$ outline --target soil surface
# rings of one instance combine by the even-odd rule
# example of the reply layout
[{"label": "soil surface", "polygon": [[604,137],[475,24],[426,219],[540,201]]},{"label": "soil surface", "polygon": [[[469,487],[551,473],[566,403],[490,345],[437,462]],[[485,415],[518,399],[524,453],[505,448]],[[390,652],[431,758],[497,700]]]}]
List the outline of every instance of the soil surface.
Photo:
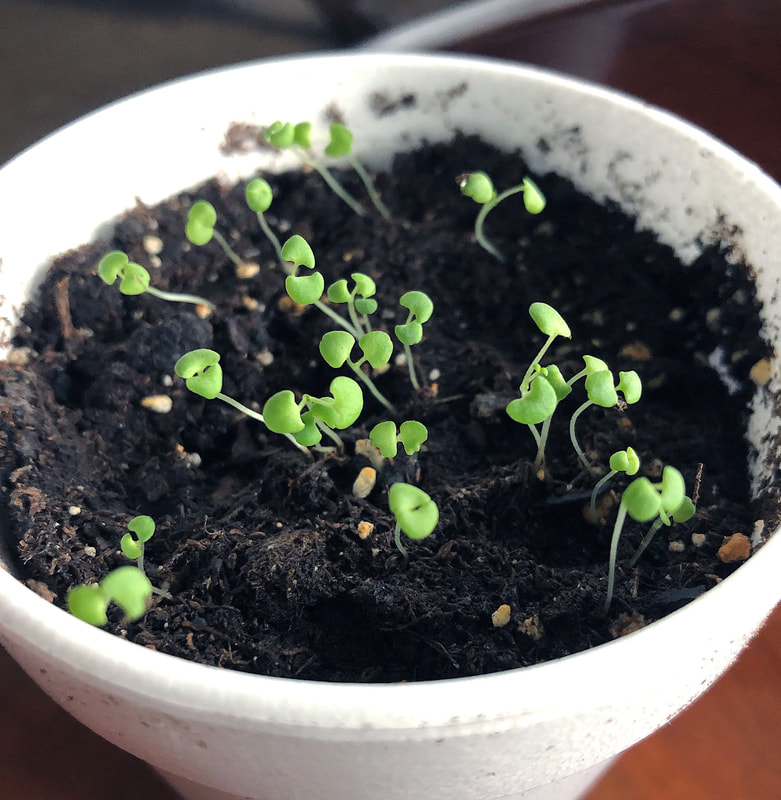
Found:
[{"label": "soil surface", "polygon": [[[464,138],[402,155],[376,182],[395,219],[355,215],[313,174],[268,175],[276,197],[266,219],[282,238],[298,232],[310,241],[326,283],[360,270],[377,280],[379,308],[373,324],[390,332],[407,317],[397,300],[405,290],[423,289],[436,304],[423,341],[412,349],[422,390],[413,392],[398,344],[390,368],[375,379],[398,410],[395,420],[418,419],[428,427],[429,439],[420,453],[385,462],[368,497],[354,497],[353,482],[369,461],[355,446],[387,412],[366,392],[362,419],[343,434],[345,454],[304,453],[218,400],[208,401],[189,392],[172,371],[178,356],[199,346],[221,353],[225,393],[259,409],[270,394],[283,388],[324,396],[334,375],[318,354],[318,338],[334,324],[319,310],[292,305],[284,293],[284,274],[238,188],[211,182],[155,208],[139,207],[117,225],[113,239],[59,258],[42,288],[39,306],[26,310],[10,363],[0,366],[0,459],[16,567],[29,586],[63,607],[68,589],[128,563],[117,548],[130,517],[149,513],[158,524],[146,555],[147,574],[174,599],[156,598],[144,618],[128,625],[113,608],[109,630],[140,644],[199,662],[270,675],[337,681],[412,681],[473,675],[533,664],[597,645],[653,621],[695,598],[737,568],[716,556],[727,536],[750,534],[760,513],[749,501],[744,415],[754,387],[748,373],[769,351],[761,339],[748,269],[728,263],[726,248],[709,248],[688,268],[613,205],[600,206],[554,175],[535,176],[549,203],[541,216],[527,214],[518,195],[489,214],[486,232],[508,260],[503,265],[477,245],[472,228],[479,207],[459,193],[453,178],[468,169],[484,169],[502,190],[526,175],[523,159]],[[568,417],[584,399],[582,383],[554,415],[543,479],[531,467],[536,448],[528,429],[512,421],[504,411],[544,338],[527,314],[531,301],[554,304],[572,328],[572,341],[558,339],[543,363],[557,363],[567,378],[581,369],[583,353],[601,357],[614,371],[636,369],[645,384],[641,402],[621,409],[590,408],[577,423],[582,444],[600,474],[612,452],[632,445],[644,463],[640,474],[659,477],[663,463],[678,466],[698,500],[695,519],[660,531],[634,568],[627,563],[649,525],[628,521],[620,543],[615,597],[608,615],[602,614],[613,519],[626,477],[614,479],[595,525],[585,512],[594,480],[581,469],[568,439]],[[97,260],[115,247],[149,268],[157,288],[198,293],[216,302],[217,310],[203,319],[192,305],[167,303],[148,295],[127,298],[95,277]],[[440,522],[430,538],[407,543],[408,563],[394,546],[386,489],[400,479],[421,486],[440,506]],[[181,236],[188,207],[202,197],[218,208],[218,227],[242,257],[260,264],[259,274],[243,280],[216,243],[193,247]],[[160,394],[172,399],[170,412],[156,413],[143,400]],[[716,359],[729,372],[730,393],[710,365]],[[364,193],[352,172],[342,180],[358,196]]]}]

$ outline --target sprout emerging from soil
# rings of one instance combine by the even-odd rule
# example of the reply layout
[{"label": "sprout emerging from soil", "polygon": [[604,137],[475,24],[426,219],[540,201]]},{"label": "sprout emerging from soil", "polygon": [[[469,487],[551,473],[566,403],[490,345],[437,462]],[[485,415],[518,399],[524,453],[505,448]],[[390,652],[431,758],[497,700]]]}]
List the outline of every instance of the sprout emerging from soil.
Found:
[{"label": "sprout emerging from soil", "polygon": [[106,612],[111,602],[119,606],[129,621],[136,620],[143,616],[147,609],[147,603],[153,592],[153,588],[148,578],[138,567],[126,566],[117,568],[108,574],[100,583],[92,585],[79,585],[70,590],[67,596],[67,606],[72,615],[83,621],[96,626],[104,626],[108,621]]},{"label": "sprout emerging from soil", "polygon": [[637,478],[626,487],[622,496],[614,526],[610,547],[608,584],[603,613],[607,613],[612,600],[614,587],[617,549],[620,536],[627,515],[639,522],[654,522],[629,563],[633,565],[658,530],[664,525],[668,526],[675,522],[686,522],[695,514],[694,504],[685,494],[685,481],[679,470],[669,465],[664,467],[661,482],[653,483],[646,477]]},{"label": "sprout emerging from soil", "polygon": [[362,357],[356,361],[352,361],[350,357],[356,341],[352,334],[346,331],[330,331],[323,335],[319,345],[320,352],[326,362],[336,370],[346,364],[367,387],[375,398],[391,412],[395,411],[392,405],[376,386],[370,377],[361,368],[364,363],[368,363],[375,370],[387,365],[392,354],[393,345],[389,335],[383,331],[372,331],[363,335],[358,341],[358,346],[362,352]]},{"label": "sprout emerging from soil", "polygon": [[[552,416],[561,400],[571,393],[571,382],[566,382],[557,366],[542,367],[540,361],[558,336],[571,338],[570,328],[559,313],[551,306],[542,302],[534,302],[529,309],[529,313],[536,325],[547,338],[529,365],[519,387],[520,397],[511,401],[506,408],[506,412],[514,421],[528,426],[537,445],[537,452],[535,460],[535,469],[539,470],[544,464],[544,455]],[[544,425],[540,431],[536,426],[540,424]]]},{"label": "sprout emerging from soil", "polygon": [[639,471],[640,465],[640,460],[635,451],[631,446],[622,451],[617,451],[610,456],[609,463],[610,469],[596,484],[592,492],[590,502],[590,509],[591,519],[596,522],[597,520],[596,507],[596,501],[600,492],[607,483],[620,472],[622,472],[629,476],[633,476]]},{"label": "sprout emerging from soil", "polygon": [[396,520],[394,535],[394,540],[397,547],[407,561],[408,554],[401,540],[401,531],[412,540],[422,540],[432,533],[439,520],[439,511],[437,505],[427,493],[415,486],[401,482],[391,485],[388,497],[389,507]]},{"label": "sprout emerging from soil", "polygon": [[393,458],[397,455],[398,443],[402,444],[407,455],[417,453],[428,438],[427,427],[414,419],[402,422],[397,432],[396,424],[392,421],[386,421],[376,424],[370,432],[370,441],[380,452],[385,458]]},{"label": "sprout emerging from soil", "polygon": [[399,301],[400,305],[408,310],[407,322],[395,326],[395,334],[397,338],[403,345],[407,361],[411,384],[416,391],[420,389],[415,369],[411,350],[411,346],[419,343],[423,337],[423,324],[430,319],[434,308],[433,303],[429,296],[421,291],[414,290],[404,293]]},{"label": "sprout emerging from soil", "polygon": [[111,251],[102,258],[98,265],[98,276],[108,285],[113,285],[118,277],[120,280],[119,289],[122,294],[130,296],[138,295],[146,292],[160,299],[172,302],[180,302],[203,305],[213,310],[217,307],[208,300],[196,295],[166,292],[150,286],[150,274],[144,267],[134,262],[129,261],[127,254],[121,251]]},{"label": "sprout emerging from soil", "polygon": [[153,519],[146,515],[141,515],[133,518],[128,524],[129,533],[124,534],[120,542],[120,547],[124,555],[131,560],[135,560],[139,569],[144,573],[144,557],[145,543],[151,539],[155,531],[155,524]]},{"label": "sprout emerging from soil", "polygon": [[498,195],[490,178],[485,172],[479,171],[460,175],[456,180],[462,193],[482,206],[475,222],[475,236],[479,244],[488,252],[501,262],[505,261],[504,257],[493,244],[488,240],[483,231],[484,222],[489,212],[506,198],[518,193],[523,193],[523,200],[526,210],[532,214],[539,214],[545,207],[546,202],[543,194],[533,181],[527,177],[523,179],[522,183],[511,187]]},{"label": "sprout emerging from soil", "polygon": [[193,205],[188,213],[188,217],[185,227],[185,235],[189,242],[197,246],[207,245],[213,239],[217,242],[227,257],[238,267],[242,267],[245,263],[232,248],[224,237],[215,227],[217,220],[217,214],[213,205],[205,200],[198,200]]},{"label": "sprout emerging from soil", "polygon": [[269,208],[273,200],[273,192],[269,183],[265,179],[257,178],[249,182],[245,189],[245,199],[249,208],[256,213],[258,221],[262,231],[273,247],[281,265],[285,268],[285,261],[283,257],[279,240],[268,224],[264,214]]},{"label": "sprout emerging from soil", "polygon": [[[296,154],[303,163],[317,171],[332,191],[352,209],[358,216],[365,216],[365,209],[357,199],[341,185],[328,168],[323,165],[311,152],[311,122],[301,122],[295,125],[289,122],[275,121],[264,130],[264,137],[267,142],[278,149],[290,150]],[[344,146],[337,143],[337,150]]]}]

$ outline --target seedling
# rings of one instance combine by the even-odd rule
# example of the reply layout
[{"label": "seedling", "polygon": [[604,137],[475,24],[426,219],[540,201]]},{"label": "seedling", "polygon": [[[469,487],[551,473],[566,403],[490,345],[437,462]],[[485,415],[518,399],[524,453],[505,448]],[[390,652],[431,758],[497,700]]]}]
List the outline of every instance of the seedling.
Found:
[{"label": "seedling", "polygon": [[302,236],[296,234],[289,238],[281,248],[281,256],[284,262],[291,262],[293,266],[285,281],[285,287],[288,295],[295,302],[301,305],[313,305],[346,330],[359,339],[362,333],[360,327],[355,327],[351,323],[320,300],[324,289],[324,279],[320,272],[314,271],[310,274],[300,275],[296,274],[299,266],[312,271],[315,267],[315,256],[310,246]]},{"label": "seedling", "polygon": [[[542,302],[534,302],[529,309],[529,313],[538,328],[547,337],[528,367],[519,387],[520,397],[511,401],[506,408],[507,414],[515,421],[528,426],[537,445],[537,452],[535,460],[535,469],[540,469],[544,463],[544,452],[547,441],[551,418],[559,402],[571,393],[571,385],[565,381],[557,366],[542,367],[540,362],[557,337],[571,338],[570,328],[558,312],[551,306]],[[543,428],[539,431],[536,426],[543,423]]]},{"label": "seedling", "polygon": [[131,621],[141,618],[147,609],[147,603],[153,592],[153,587],[143,571],[133,566],[126,566],[115,569],[96,585],[79,585],[70,590],[67,596],[67,605],[71,614],[83,621],[96,626],[107,625],[107,610],[112,601],[121,608],[127,620]]},{"label": "seedling", "polygon": [[[348,313],[354,331],[367,332],[371,331],[371,326],[368,317],[377,310],[377,303],[374,297],[376,293],[376,284],[371,277],[362,273],[351,273],[354,288],[350,289],[346,279],[341,279],[330,285],[326,293],[332,303],[347,303]],[[363,319],[358,319],[360,314]]]},{"label": "seedling", "polygon": [[416,391],[420,388],[417,378],[411,350],[411,346],[419,343],[423,336],[423,324],[429,320],[433,312],[433,303],[426,293],[414,290],[404,293],[399,301],[400,305],[409,311],[405,324],[395,325],[395,334],[397,338],[403,345],[407,361],[412,386]]},{"label": "seedling", "polygon": [[384,421],[374,426],[370,432],[370,441],[380,452],[385,458],[393,458],[397,455],[398,443],[402,444],[408,456],[418,452],[428,437],[427,428],[420,422],[413,420],[402,421],[397,433],[396,424],[392,421]]},{"label": "seedling", "polygon": [[202,246],[207,244],[213,239],[218,243],[228,258],[238,267],[242,266],[244,262],[233,249],[221,233],[214,227],[217,220],[217,213],[212,204],[205,200],[198,200],[191,207],[185,227],[185,236],[193,245]]},{"label": "seedling", "polygon": [[634,370],[619,372],[619,382],[615,385],[613,373],[608,368],[600,368],[605,363],[600,360],[585,356],[590,359],[585,370],[574,377],[573,381],[585,373],[585,386],[588,398],[573,414],[570,420],[570,438],[573,446],[583,467],[591,474],[593,471],[576,437],[575,428],[577,420],[586,409],[594,405],[609,408],[618,406],[619,400],[617,392],[621,391],[627,404],[634,404],[640,399],[642,392],[642,385],[639,376]]},{"label": "seedling", "polygon": [[362,182],[374,206],[386,220],[391,220],[391,214],[381,199],[370,176],[361,163],[352,152],[353,134],[346,126],[340,123],[331,123],[330,128],[330,140],[325,149],[325,154],[330,158],[346,157],[348,161]]},{"label": "seedling", "polygon": [[364,363],[368,363],[373,369],[378,369],[388,364],[392,354],[393,346],[389,335],[382,331],[373,331],[365,334],[357,341],[363,356],[356,361],[351,361],[350,356],[356,342],[352,334],[345,331],[331,331],[324,334],[319,345],[320,352],[326,362],[332,367],[337,369],[346,364],[368,388],[376,399],[391,412],[395,411],[392,405],[378,389],[370,377],[361,368]]},{"label": "seedling", "polygon": [[488,240],[483,231],[483,226],[488,213],[507,197],[519,193],[523,193],[524,206],[529,213],[538,214],[545,208],[545,197],[533,181],[526,176],[521,183],[498,194],[495,189],[491,180],[485,172],[478,171],[471,173],[463,174],[456,179],[462,193],[481,205],[475,224],[475,236],[479,244],[488,252],[501,262],[505,261],[504,257],[493,244]]},{"label": "seedling", "polygon": [[280,242],[278,238],[269,226],[264,214],[271,205],[273,198],[273,192],[268,182],[261,178],[256,178],[248,183],[245,190],[245,199],[249,208],[256,213],[259,224],[264,234],[272,245],[281,264],[285,268],[286,264],[282,254]]},{"label": "seedling", "polygon": [[139,295],[145,292],[161,299],[173,302],[183,302],[206,306],[213,310],[217,307],[209,301],[196,295],[166,292],[150,286],[150,274],[144,267],[134,262],[129,261],[129,257],[123,251],[111,251],[102,258],[98,265],[98,276],[108,285],[113,285],[118,277],[120,280],[119,289],[122,294],[130,296]]},{"label": "seedling", "polygon": [[630,563],[634,564],[637,558],[654,535],[662,525],[670,525],[674,522],[685,522],[693,516],[695,510],[692,501],[685,495],[685,483],[682,474],[675,468],[669,465],[664,467],[661,482],[653,483],[646,477],[637,478],[628,485],[623,493],[614,526],[610,548],[607,594],[603,608],[603,613],[607,613],[613,597],[617,549],[620,536],[627,515],[639,522],[655,521]]},{"label": "seedling", "polygon": [[437,505],[427,493],[415,486],[402,482],[395,483],[390,487],[388,497],[389,507],[396,520],[396,524],[394,532],[394,540],[397,547],[407,561],[409,556],[401,540],[401,531],[410,539],[417,541],[424,539],[432,533],[439,519],[439,511]]},{"label": "seedling", "polygon": [[620,472],[623,472],[630,477],[635,475],[638,471],[640,467],[640,461],[635,451],[632,447],[628,447],[626,450],[614,452],[609,459],[609,465],[610,469],[595,485],[591,495],[590,506],[591,519],[597,521],[596,506],[596,500],[602,488],[616,475]]},{"label": "seedling", "polygon": [[270,144],[280,149],[290,149],[299,157],[302,162],[317,171],[332,191],[349,206],[358,216],[365,216],[365,210],[359,201],[341,185],[331,172],[311,154],[311,122],[302,122],[295,125],[289,122],[276,121],[267,127],[264,132],[264,138]]},{"label": "seedling", "polygon": [[139,569],[144,573],[144,555],[145,543],[151,539],[155,531],[155,524],[152,518],[146,515],[135,516],[129,523],[127,527],[130,532],[125,534],[120,541],[120,547],[124,555],[131,560],[135,560]]},{"label": "seedling", "polygon": [[318,398],[305,393],[299,402],[291,390],[281,390],[270,397],[262,408],[266,426],[274,432],[293,436],[301,446],[314,446],[319,444],[323,432],[332,439],[340,450],[344,449],[343,441],[334,431],[350,427],[358,418],[363,408],[363,395],[358,383],[346,376],[338,376],[332,380],[329,387],[332,397]]},{"label": "seedling", "polygon": [[[264,416],[254,411],[238,401],[222,392],[223,374],[220,364],[220,355],[215,351],[205,348],[200,348],[189,352],[180,357],[174,366],[174,370],[177,375],[185,380],[187,388],[194,393],[209,400],[218,399],[238,410],[242,413],[266,425]],[[291,434],[285,433],[286,437],[299,449],[308,452]]]}]

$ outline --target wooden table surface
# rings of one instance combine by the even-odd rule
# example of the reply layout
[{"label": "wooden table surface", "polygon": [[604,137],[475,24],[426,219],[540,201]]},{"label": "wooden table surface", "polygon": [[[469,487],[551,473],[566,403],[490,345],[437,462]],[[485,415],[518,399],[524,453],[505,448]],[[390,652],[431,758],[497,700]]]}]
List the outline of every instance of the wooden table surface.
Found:
[{"label": "wooden table surface", "polygon": [[[760,164],[779,181],[781,175],[781,2],[775,0],[631,0],[590,4],[579,10],[512,26],[459,43],[449,49],[526,61],[547,66],[613,86],[669,109],[707,129]],[[781,797],[781,612],[779,608],[730,671],[700,700],[664,728],[627,752],[589,794],[587,800],[772,800]],[[148,767],[87,731],[50,700],[0,651],[0,797],[8,800],[122,800],[144,796],[156,800],[173,800],[175,796]]]}]

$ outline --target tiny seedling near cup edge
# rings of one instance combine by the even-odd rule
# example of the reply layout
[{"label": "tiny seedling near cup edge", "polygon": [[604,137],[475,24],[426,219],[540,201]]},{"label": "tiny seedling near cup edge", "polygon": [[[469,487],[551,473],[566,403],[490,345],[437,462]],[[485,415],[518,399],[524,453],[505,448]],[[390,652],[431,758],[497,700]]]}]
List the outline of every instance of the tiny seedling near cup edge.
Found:
[{"label": "tiny seedling near cup edge", "polygon": [[407,322],[395,326],[395,334],[397,338],[403,345],[407,361],[410,378],[413,387],[416,391],[420,388],[418,382],[411,350],[411,346],[419,343],[423,337],[423,324],[430,319],[434,308],[433,303],[428,295],[421,291],[414,290],[404,293],[399,300],[399,304],[408,310]]},{"label": "tiny seedling near cup edge", "polygon": [[523,193],[523,200],[526,210],[532,214],[539,214],[545,207],[546,202],[543,194],[533,181],[526,176],[521,183],[498,194],[490,178],[485,172],[477,171],[457,176],[456,181],[462,193],[479,204],[481,208],[476,219],[474,231],[476,239],[483,248],[501,262],[506,260],[501,253],[486,237],[483,230],[485,220],[489,212],[505,199],[517,193]]},{"label": "tiny seedling near cup edge", "polygon": [[279,239],[271,229],[265,217],[265,213],[270,207],[273,200],[273,192],[269,183],[265,179],[257,178],[249,182],[245,189],[245,199],[249,208],[256,213],[261,230],[272,245],[279,261],[283,268],[286,269],[286,263],[283,257]]},{"label": "tiny seedling near cup edge", "polygon": [[118,277],[120,280],[119,289],[122,294],[130,296],[138,295],[146,292],[160,299],[172,302],[182,302],[205,306],[215,311],[216,306],[209,301],[199,296],[189,294],[173,293],[157,289],[150,285],[150,274],[145,268],[134,262],[129,261],[127,254],[121,251],[111,251],[102,257],[98,265],[98,276],[108,285],[113,285]]},{"label": "tiny seedling near cup edge", "polygon": [[217,242],[225,254],[234,264],[238,269],[247,265],[232,248],[224,237],[215,227],[217,216],[214,206],[206,200],[197,200],[188,212],[188,217],[185,227],[185,235],[189,242],[197,246],[207,245],[213,239]]},{"label": "tiny seedling near cup edge", "polygon": [[406,561],[410,557],[401,540],[401,531],[410,539],[417,541],[424,539],[432,533],[439,520],[439,510],[434,500],[425,492],[419,488],[410,484],[399,482],[393,484],[389,490],[388,497],[389,507],[396,520],[394,535],[394,542]]}]

